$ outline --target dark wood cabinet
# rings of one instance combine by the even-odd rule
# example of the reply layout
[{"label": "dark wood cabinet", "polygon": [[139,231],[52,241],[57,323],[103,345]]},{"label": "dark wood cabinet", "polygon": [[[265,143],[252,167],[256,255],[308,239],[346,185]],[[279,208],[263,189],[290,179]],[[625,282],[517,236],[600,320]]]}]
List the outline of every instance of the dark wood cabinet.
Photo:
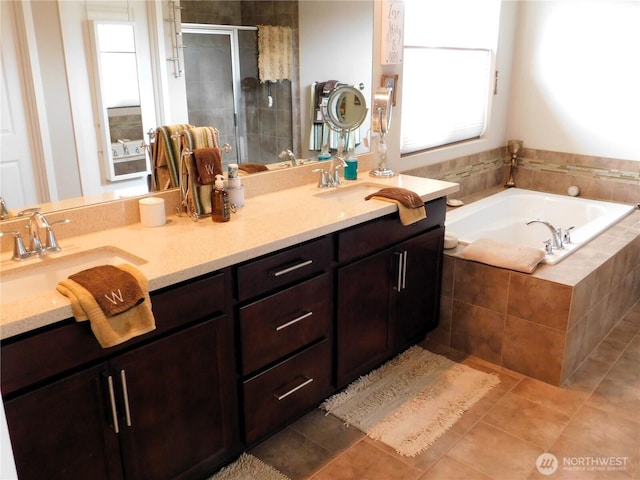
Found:
[{"label": "dark wood cabinet", "polygon": [[73,319],[2,342],[0,380],[12,445],[20,479],[202,479],[249,447],[308,412],[328,396],[412,344],[420,341],[438,322],[446,202],[443,198],[426,203],[428,218],[405,228],[395,213],[153,293],[152,304],[157,330],[109,349],[100,349],[86,322],[76,323]]},{"label": "dark wood cabinet", "polygon": [[342,264],[338,269],[337,280],[337,387],[341,388],[408,346],[422,340],[428,331],[436,327],[438,320],[444,232],[444,199],[427,203],[428,219],[407,227],[401,226],[396,214],[338,233],[338,257]]},{"label": "dark wood cabinet", "polygon": [[48,478],[53,479],[88,478],[99,480],[119,479],[123,477],[118,438],[107,426],[110,418],[107,379],[107,365],[103,364],[68,377],[5,402],[5,409],[18,475],[21,480]]},{"label": "dark wood cabinet", "polygon": [[[236,366],[232,317],[217,310],[226,304],[212,288],[224,287],[223,276],[217,276],[164,292],[158,296],[156,319],[158,330],[137,339],[137,345],[116,347],[113,351],[100,349],[93,338],[84,337],[91,347],[85,348],[85,364],[32,384],[30,377],[16,373],[15,360],[26,357],[21,352],[35,341],[35,336],[10,343],[3,355],[3,369],[14,382],[6,384],[16,388],[5,399],[7,421],[20,480],[81,478],[102,479],[182,479],[203,477],[233,457],[240,449],[238,430]],[[49,349],[32,355],[34,366],[20,370],[36,369],[37,364],[57,364],[57,355],[64,354],[51,345]],[[199,292],[209,293],[199,305],[171,303],[171,299],[197,299]],[[87,324],[74,323],[60,328],[74,332],[90,328]],[[175,331],[161,334],[179,316],[184,324]],[[63,334],[54,329],[37,335],[52,340]],[[200,311],[206,318],[189,318],[194,311]]]},{"label": "dark wood cabinet", "polygon": [[395,250],[397,256],[402,263],[402,275],[400,279],[401,289],[394,287],[392,295],[393,302],[390,319],[394,332],[394,351],[398,352],[424,339],[427,333],[437,326],[439,316],[440,302],[441,277],[443,257],[444,228],[440,227],[401,244]]}]

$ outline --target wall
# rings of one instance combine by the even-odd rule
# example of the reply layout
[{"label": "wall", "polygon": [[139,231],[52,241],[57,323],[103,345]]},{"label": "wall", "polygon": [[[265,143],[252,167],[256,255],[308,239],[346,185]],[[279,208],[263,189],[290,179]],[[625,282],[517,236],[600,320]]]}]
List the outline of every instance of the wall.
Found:
[{"label": "wall", "polygon": [[[372,58],[371,54],[375,31],[374,8],[378,8],[379,1],[352,0],[336,2],[336,8],[328,8],[327,3],[304,0],[299,2],[299,32],[300,52],[304,52],[300,59],[300,83],[301,87],[300,104],[300,122],[302,126],[302,157],[317,157],[317,152],[310,152],[304,148],[309,142],[309,135],[311,124],[309,108],[310,100],[310,86],[315,81],[338,80],[344,83],[357,85],[364,82],[363,94],[369,103],[373,97],[373,92],[380,82],[380,75],[371,77],[372,67],[378,63],[377,56]],[[368,115],[361,127],[361,135],[365,136],[371,122]]]},{"label": "wall", "polygon": [[518,18],[511,105],[507,132],[509,138],[523,138],[526,147],[543,150],[640,161],[640,115],[640,27],[640,3],[636,1],[611,0],[605,1],[560,2],[520,2]]},{"label": "wall", "polygon": [[[640,62],[628,60],[640,58],[640,3],[622,0],[575,2],[556,1],[541,2],[503,1],[497,59],[499,74],[499,94],[495,96],[489,130],[483,139],[403,157],[399,157],[400,105],[395,108],[391,134],[387,137],[390,165],[398,171],[417,173],[443,161],[455,161],[506,145],[506,138],[522,138],[531,156],[537,156],[537,170],[542,171],[550,156],[554,167],[561,152],[576,154],[575,158],[564,158],[561,169],[568,171],[567,165],[587,166],[587,170],[578,174],[589,183],[614,182],[631,185],[632,195],[638,195],[640,170],[633,161],[640,161],[640,145],[638,141],[640,101]],[[402,98],[402,66],[379,66],[379,30],[376,30],[374,79],[384,73],[400,73],[400,84],[398,94]],[[552,190],[569,178],[556,176],[548,178]],[[615,178],[617,168],[624,168],[625,178]],[[601,174],[602,169],[609,171],[603,181]],[[605,184],[604,190],[613,189],[613,184]]]}]

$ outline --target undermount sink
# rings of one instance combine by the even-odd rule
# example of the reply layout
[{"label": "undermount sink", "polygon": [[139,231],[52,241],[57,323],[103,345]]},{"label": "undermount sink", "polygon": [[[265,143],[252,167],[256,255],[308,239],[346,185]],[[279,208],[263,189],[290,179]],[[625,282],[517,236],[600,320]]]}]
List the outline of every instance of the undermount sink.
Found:
[{"label": "undermount sink", "polygon": [[2,262],[2,271],[0,277],[0,296],[2,303],[11,302],[54,290],[59,281],[67,278],[71,275],[85,269],[105,264],[114,265],[126,263],[137,266],[148,262],[144,259],[113,246],[105,246],[81,252],[65,255],[64,251],[59,254],[48,255],[30,258],[13,267],[15,261],[9,260]]},{"label": "undermount sink", "polygon": [[366,196],[376,192],[388,185],[385,185],[369,182],[353,184],[349,184],[345,181],[340,186],[334,187],[330,187],[320,190],[316,193],[314,195],[320,198],[328,199],[349,200],[362,200],[363,202]]}]

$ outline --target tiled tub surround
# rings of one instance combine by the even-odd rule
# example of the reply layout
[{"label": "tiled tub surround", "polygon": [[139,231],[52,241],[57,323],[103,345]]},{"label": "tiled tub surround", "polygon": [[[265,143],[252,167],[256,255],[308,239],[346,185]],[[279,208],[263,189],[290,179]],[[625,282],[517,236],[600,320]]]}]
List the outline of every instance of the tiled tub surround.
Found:
[{"label": "tiled tub surround", "polygon": [[[565,260],[554,266],[542,265],[531,275],[524,274],[465,260],[457,257],[462,247],[445,252],[440,325],[429,335],[431,339],[554,385],[561,385],[601,342],[616,341],[608,335],[615,324],[640,297],[640,211],[635,211]],[[502,187],[497,187],[484,193],[492,193]]]},{"label": "tiled tub surround", "polygon": [[[552,193],[566,194],[569,186],[576,185],[580,188],[580,196],[593,199],[635,204],[640,201],[640,161],[625,160],[524,148],[518,159],[518,164],[515,174],[516,187]],[[406,174],[455,182],[460,184],[459,197],[469,196],[483,191],[494,186],[503,185],[508,178],[510,157],[505,146],[483,152],[409,170]]]}]

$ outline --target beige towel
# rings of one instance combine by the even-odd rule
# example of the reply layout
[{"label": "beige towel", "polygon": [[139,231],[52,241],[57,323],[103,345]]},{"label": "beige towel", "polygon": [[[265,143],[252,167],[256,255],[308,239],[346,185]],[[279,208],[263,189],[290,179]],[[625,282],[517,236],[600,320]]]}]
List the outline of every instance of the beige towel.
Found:
[{"label": "beige towel", "polygon": [[258,60],[259,78],[262,84],[269,81],[291,80],[292,76],[293,54],[292,43],[293,45],[292,29],[289,27],[262,25],[258,25]]},{"label": "beige towel", "polygon": [[531,247],[517,245],[486,238],[481,238],[466,246],[461,254],[463,258],[503,268],[517,271],[525,273],[532,273],[545,256],[544,250]]},{"label": "beige towel", "polygon": [[153,316],[148,288],[148,282],[145,276],[134,267],[127,264],[121,264],[118,268],[132,275],[137,281],[143,293],[144,301],[120,314],[109,317],[103,311],[91,292],[78,283],[70,279],[60,281],[57,286],[58,291],[69,298],[75,319],[79,322],[89,320],[94,335],[103,348],[111,347],[122,343],[136,336],[147,333],[155,329],[155,320]]},{"label": "beige towel", "polygon": [[397,205],[401,222],[405,226],[410,225],[426,218],[426,209],[422,200],[416,193],[406,189],[398,187],[387,187],[365,197],[365,201],[374,198],[381,200],[396,203]]}]

